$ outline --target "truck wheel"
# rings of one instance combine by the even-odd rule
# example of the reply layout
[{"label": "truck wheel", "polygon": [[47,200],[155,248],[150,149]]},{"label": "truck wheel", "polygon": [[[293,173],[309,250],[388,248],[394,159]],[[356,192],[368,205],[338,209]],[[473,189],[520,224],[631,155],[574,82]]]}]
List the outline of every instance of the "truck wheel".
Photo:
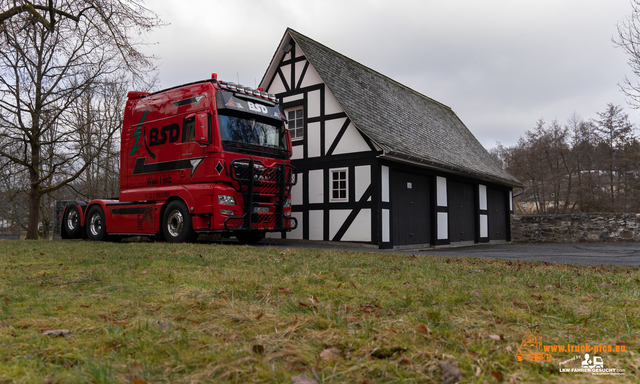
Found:
[{"label": "truck wheel", "polygon": [[235,235],[238,241],[239,241],[244,244],[254,244],[260,241],[265,238],[265,233],[263,232],[249,232],[247,233],[239,233]]},{"label": "truck wheel", "polygon": [[97,205],[95,205],[90,208],[86,217],[85,223],[87,238],[93,241],[99,241],[106,240],[106,225],[104,213],[101,207]]},{"label": "truck wheel", "polygon": [[62,223],[62,229],[68,238],[73,239],[80,237],[81,233],[80,216],[80,210],[77,204],[73,203],[66,207],[65,212],[63,216]]},{"label": "truck wheel", "polygon": [[194,238],[194,233],[192,227],[192,218],[185,204],[179,200],[174,200],[168,204],[163,216],[162,227],[162,232],[166,241],[173,243],[188,241],[192,241]]}]

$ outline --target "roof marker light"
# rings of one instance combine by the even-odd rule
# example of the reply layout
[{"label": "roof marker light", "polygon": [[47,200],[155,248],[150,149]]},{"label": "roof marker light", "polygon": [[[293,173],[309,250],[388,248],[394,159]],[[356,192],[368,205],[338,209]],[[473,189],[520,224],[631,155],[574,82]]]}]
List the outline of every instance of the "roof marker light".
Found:
[{"label": "roof marker light", "polygon": [[268,94],[269,99],[273,102],[277,102],[276,96],[273,94]]},{"label": "roof marker light", "polygon": [[245,93],[245,87],[243,85],[239,84],[238,83],[237,88],[238,92]]},{"label": "roof marker light", "polygon": [[231,82],[230,82],[228,83],[227,84],[228,88],[232,91],[236,91],[237,89],[237,85],[235,83]]},{"label": "roof marker light", "polygon": [[267,99],[269,99],[269,94],[267,92],[261,91],[260,94],[261,97]]}]

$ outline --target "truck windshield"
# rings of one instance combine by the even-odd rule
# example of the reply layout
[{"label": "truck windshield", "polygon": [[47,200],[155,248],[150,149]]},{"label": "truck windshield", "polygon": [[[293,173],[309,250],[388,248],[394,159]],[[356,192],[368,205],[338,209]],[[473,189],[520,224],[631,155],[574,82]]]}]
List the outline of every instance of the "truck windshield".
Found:
[{"label": "truck windshield", "polygon": [[286,150],[286,137],[284,133],[284,126],[280,123],[272,124],[252,118],[223,115],[219,114],[219,123],[221,139],[224,142],[232,142],[235,144],[246,144],[252,147],[255,146],[272,148],[276,148],[282,150]]}]

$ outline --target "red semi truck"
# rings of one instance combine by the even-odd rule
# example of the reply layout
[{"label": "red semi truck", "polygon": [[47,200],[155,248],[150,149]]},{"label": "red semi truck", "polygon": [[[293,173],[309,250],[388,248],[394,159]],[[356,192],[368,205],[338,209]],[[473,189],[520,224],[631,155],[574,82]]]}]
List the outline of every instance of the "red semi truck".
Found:
[{"label": "red semi truck", "polygon": [[62,216],[61,233],[63,238],[87,238],[91,240],[103,240],[127,236],[148,235],[171,242],[192,241],[198,233],[218,233],[224,236],[235,236],[243,243],[254,243],[264,238],[266,233],[289,231],[297,227],[297,220],[291,217],[290,193],[296,179],[290,159],[292,149],[290,135],[284,124],[286,119],[275,95],[220,80],[213,74],[211,79],[184,85],[153,93],[128,92],[121,136],[120,191],[118,200],[94,200],[67,204]]}]

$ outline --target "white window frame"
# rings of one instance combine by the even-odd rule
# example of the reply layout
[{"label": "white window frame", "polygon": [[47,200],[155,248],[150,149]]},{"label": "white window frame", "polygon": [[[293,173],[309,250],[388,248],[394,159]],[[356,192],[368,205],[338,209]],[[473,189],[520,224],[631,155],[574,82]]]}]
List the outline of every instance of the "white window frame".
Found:
[{"label": "white window frame", "polygon": [[[298,141],[304,139],[304,106],[300,105],[295,107],[287,108],[285,111],[288,123],[287,127],[290,133],[292,141]],[[289,119],[289,113],[299,111],[298,110],[302,111],[302,118],[295,118],[294,121],[301,120],[301,126],[299,127],[297,126],[291,129],[291,119]],[[302,134],[298,136],[297,132],[300,130]],[[294,134],[296,135],[294,138]]]},{"label": "white window frame", "polygon": [[[330,202],[347,202],[349,199],[349,173],[348,168],[336,168],[334,169],[330,169],[330,175],[329,179],[330,185]],[[344,198],[339,197],[337,198],[334,197],[334,191],[336,191],[334,187],[334,174],[338,174],[344,171],[344,180],[339,178],[337,182],[344,181],[346,186],[343,188],[338,187],[337,191],[343,191],[344,189]]]}]

